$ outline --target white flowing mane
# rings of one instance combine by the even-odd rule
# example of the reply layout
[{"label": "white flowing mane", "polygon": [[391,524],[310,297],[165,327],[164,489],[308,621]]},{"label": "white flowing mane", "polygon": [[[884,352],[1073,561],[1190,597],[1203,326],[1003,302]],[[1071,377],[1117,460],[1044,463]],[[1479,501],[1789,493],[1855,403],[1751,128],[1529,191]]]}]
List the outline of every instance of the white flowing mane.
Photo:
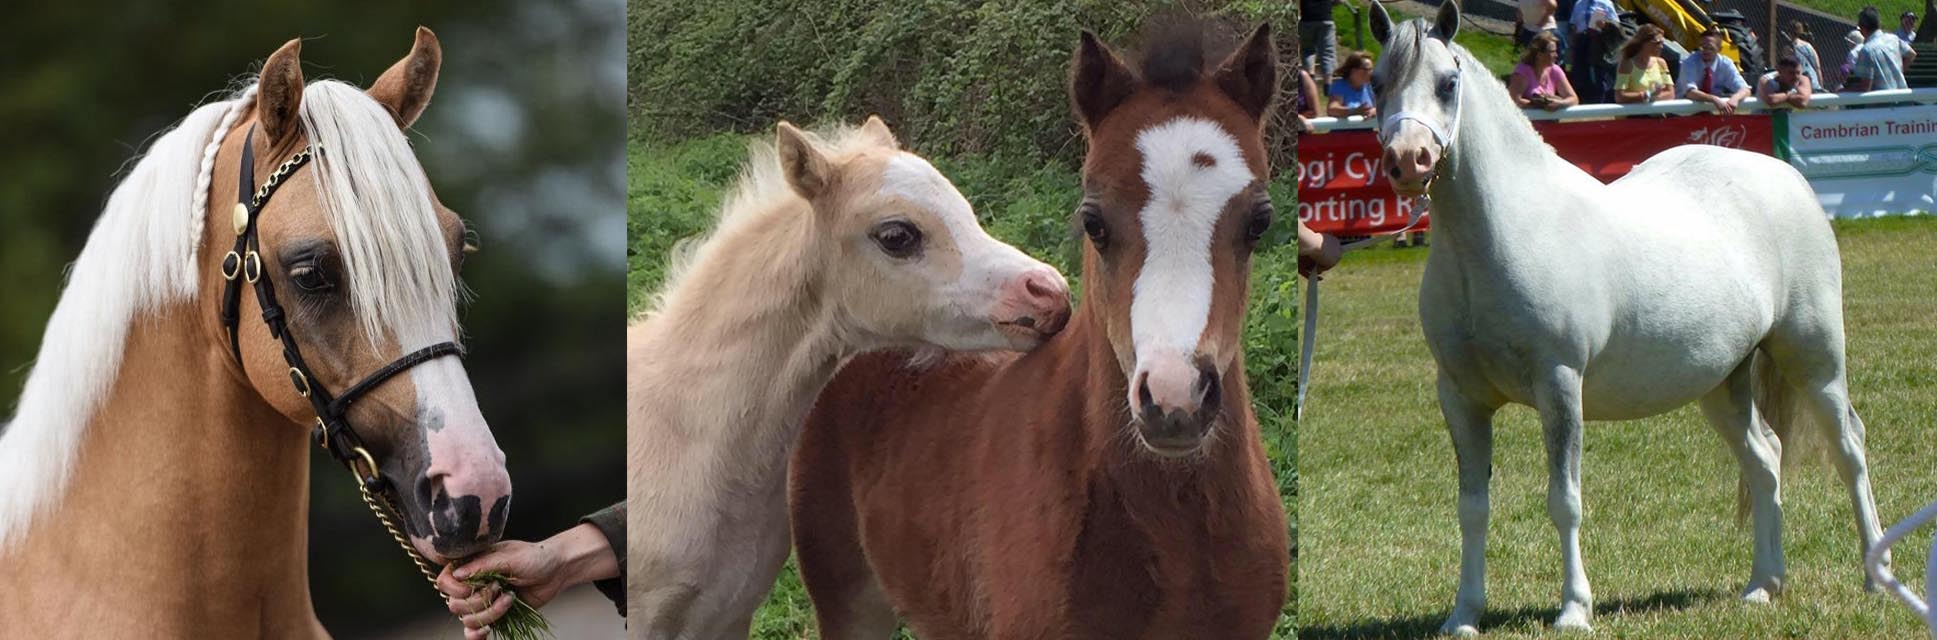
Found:
[{"label": "white flowing mane", "polygon": [[[201,241],[209,203],[226,212],[233,194],[208,194],[216,151],[225,135],[254,104],[254,79],[227,99],[199,107],[155,141],[111,194],[68,278],[68,283],[47,325],[37,361],[27,380],[14,419],[0,433],[0,551],[23,538],[35,515],[51,504],[68,483],[87,423],[114,387],[129,329],[148,312],[173,304],[195,303],[202,269],[215,267],[201,258]],[[305,86],[300,117],[315,156],[311,168],[347,273],[350,304],[372,344],[387,335],[406,348],[456,335],[456,282],[426,176],[392,115],[362,90],[342,82],[323,80]]]}]

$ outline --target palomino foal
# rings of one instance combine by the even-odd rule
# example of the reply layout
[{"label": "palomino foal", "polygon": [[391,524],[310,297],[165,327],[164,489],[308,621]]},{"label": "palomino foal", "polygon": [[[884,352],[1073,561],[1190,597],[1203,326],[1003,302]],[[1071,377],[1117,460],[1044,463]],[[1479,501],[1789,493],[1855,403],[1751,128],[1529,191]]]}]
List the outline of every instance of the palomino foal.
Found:
[{"label": "palomino foal", "polygon": [[1076,213],[1088,238],[1084,253],[1084,299],[1069,329],[1043,347],[1021,357],[963,356],[927,365],[893,353],[858,357],[828,386],[807,422],[792,468],[791,499],[799,564],[825,638],[888,638],[899,613],[922,638],[1263,638],[1271,631],[1286,594],[1289,553],[1285,519],[1250,405],[1239,341],[1248,288],[1249,256],[1272,221],[1260,120],[1275,92],[1275,60],[1267,29],[1262,28],[1210,74],[1194,38],[1156,44],[1145,54],[1140,77],[1087,32],[1075,57],[1070,96],[1090,142],[1083,173],[1085,198]]},{"label": "palomino foal", "polygon": [[745,638],[754,612],[771,588],[788,551],[784,469],[802,417],[844,358],[874,348],[916,346],[962,350],[1030,349],[1061,329],[1068,317],[1068,288],[1060,272],[985,234],[964,197],[925,160],[901,150],[881,119],[871,118],[858,129],[838,133],[824,143],[782,122],[775,148],[757,146],[709,241],[684,252],[654,308],[628,329],[628,559],[629,625],[631,638]]},{"label": "palomino foal", "polygon": [[[405,354],[456,339],[456,272],[464,226],[438,202],[403,133],[431,98],[442,56],[434,35],[420,28],[412,51],[365,91],[333,80],[304,85],[295,39],[269,57],[257,82],[231,100],[201,107],[157,140],[109,199],[58,303],[16,416],[0,439],[0,636],[43,638],[324,637],[309,600],[307,573],[308,427],[319,418],[299,387],[342,393],[390,363],[413,365],[362,393],[344,415],[393,491],[404,529],[418,551],[434,562],[475,553],[498,539],[508,510],[510,479],[457,357],[398,362]],[[265,318],[255,295],[241,294],[234,344],[222,316],[227,273],[272,283],[284,314]],[[271,194],[257,210],[251,258],[228,263],[224,252],[244,230],[233,211],[259,188]],[[268,321],[278,319],[306,363],[305,380],[295,379]]]},{"label": "palomino foal", "polygon": [[1807,181],[1790,165],[1764,155],[1708,145],[1685,145],[1657,154],[1614,183],[1603,185],[1546,146],[1497,80],[1453,39],[1460,23],[1458,2],[1447,0],[1431,25],[1420,19],[1395,26],[1379,3],[1372,3],[1372,30],[1386,48],[1373,76],[1388,174],[1396,193],[1431,196],[1435,239],[1420,287],[1419,316],[1438,369],[1437,393],[1456,457],[1461,560],[1456,599],[1442,632],[1474,635],[1486,604],[1485,571],[1494,413],[1509,402],[1533,407],[1542,421],[1549,481],[1546,507],[1559,541],[1562,603],[1553,624],[1560,629],[1590,630],[1593,600],[1580,548],[1582,445],[1586,421],[1641,419],[1694,402],[1738,459],[1743,499],[1753,521],[1752,566],[1741,598],[1764,603],[1783,590],[1786,574],[1781,542],[1780,468],[1784,447],[1813,429],[1834,439],[1837,466],[1852,504],[1862,551],[1871,550],[1882,536],[1867,474],[1863,425],[1849,401],[1837,241]]}]

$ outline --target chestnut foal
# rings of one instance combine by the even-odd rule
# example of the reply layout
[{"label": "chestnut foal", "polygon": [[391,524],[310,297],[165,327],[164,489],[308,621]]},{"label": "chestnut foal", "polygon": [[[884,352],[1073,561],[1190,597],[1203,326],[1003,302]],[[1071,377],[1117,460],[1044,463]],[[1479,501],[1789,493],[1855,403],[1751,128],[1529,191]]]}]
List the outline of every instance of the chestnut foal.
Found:
[{"label": "chestnut foal", "polygon": [[1260,28],[1229,58],[1208,72],[1197,37],[1153,45],[1135,74],[1092,35],[1085,33],[1073,64],[1071,99],[1089,142],[1079,217],[1088,237],[1083,260],[1084,299],[1066,331],[1028,355],[958,355],[933,365],[912,364],[907,353],[873,354],[852,361],[823,392],[800,440],[791,471],[791,505],[798,562],[825,638],[886,638],[895,631],[897,613],[923,638],[1265,638],[1286,597],[1289,554],[1286,522],[1249,401],[1241,354],[1250,254],[1272,220],[1261,120],[1275,93],[1275,59],[1267,28]]}]

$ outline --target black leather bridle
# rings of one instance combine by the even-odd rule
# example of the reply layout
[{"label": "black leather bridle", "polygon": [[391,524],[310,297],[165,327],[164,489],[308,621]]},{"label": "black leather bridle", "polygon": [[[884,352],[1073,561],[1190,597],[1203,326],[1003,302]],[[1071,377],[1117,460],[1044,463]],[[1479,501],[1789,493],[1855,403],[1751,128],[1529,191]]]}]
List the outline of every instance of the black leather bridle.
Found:
[{"label": "black leather bridle", "polygon": [[[245,139],[239,173],[238,200],[231,219],[237,236],[234,248],[224,256],[220,269],[226,282],[221,314],[236,362],[242,366],[238,334],[241,286],[245,282],[252,286],[271,336],[279,339],[295,392],[309,400],[316,415],[311,438],[354,473],[368,491],[378,492],[385,487],[385,479],[346,416],[351,403],[391,378],[419,364],[446,356],[463,356],[463,349],[453,341],[435,344],[405,355],[363,378],[337,396],[320,386],[288,329],[286,313],[277,300],[272,280],[263,267],[258,236],[258,215],[278,187],[291,175],[312,160],[312,149],[304,149],[280,165],[259,188],[254,189],[253,124]],[[357,469],[360,461],[368,470]]]}]

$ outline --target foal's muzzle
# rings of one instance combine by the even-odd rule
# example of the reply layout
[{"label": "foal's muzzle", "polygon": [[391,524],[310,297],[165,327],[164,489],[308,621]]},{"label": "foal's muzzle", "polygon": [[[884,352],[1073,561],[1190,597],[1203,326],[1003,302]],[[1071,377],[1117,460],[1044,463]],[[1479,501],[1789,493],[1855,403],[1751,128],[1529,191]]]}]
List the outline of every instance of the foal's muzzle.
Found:
[{"label": "foal's muzzle", "polygon": [[1221,379],[1215,368],[1200,360],[1195,366],[1154,366],[1138,377],[1136,397],[1138,406],[1136,425],[1141,443],[1152,452],[1166,456],[1183,456],[1194,452],[1202,445],[1214,424],[1221,406]]}]

